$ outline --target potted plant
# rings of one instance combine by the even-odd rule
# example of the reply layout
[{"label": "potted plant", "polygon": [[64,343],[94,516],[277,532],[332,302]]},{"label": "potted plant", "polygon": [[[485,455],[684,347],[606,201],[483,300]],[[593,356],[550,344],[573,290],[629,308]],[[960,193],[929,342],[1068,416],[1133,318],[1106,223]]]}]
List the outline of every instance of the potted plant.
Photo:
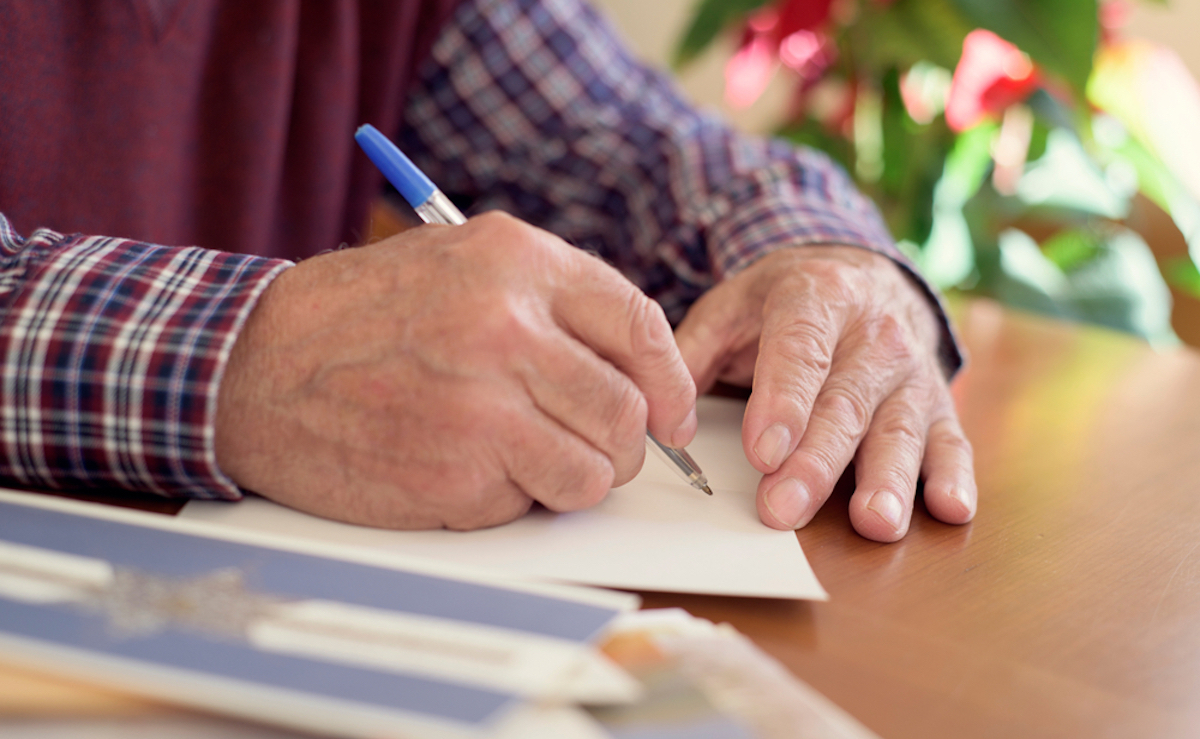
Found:
[{"label": "potted plant", "polygon": [[[741,43],[726,65],[726,97],[735,106],[753,102],[773,73],[785,73],[794,79],[794,104],[775,132],[782,137],[823,150],[841,163],[880,207],[899,244],[938,286],[992,296],[1015,306],[1111,326],[1164,344],[1176,341],[1170,325],[1171,298],[1162,272],[1179,288],[1200,296],[1200,109],[1200,89],[1175,55],[1167,49],[1122,37],[1119,30],[1129,7],[1121,0],[700,0],[676,51],[676,66],[686,65],[723,33],[739,33]],[[1169,214],[1188,242],[1188,255],[1159,267],[1144,239],[1126,224],[1136,202],[1150,202]]]}]

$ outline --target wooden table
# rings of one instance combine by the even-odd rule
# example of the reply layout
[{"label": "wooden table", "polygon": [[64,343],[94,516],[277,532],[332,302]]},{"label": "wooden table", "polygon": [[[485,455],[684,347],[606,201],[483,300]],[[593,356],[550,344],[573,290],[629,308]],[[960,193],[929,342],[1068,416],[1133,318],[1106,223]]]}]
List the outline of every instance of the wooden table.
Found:
[{"label": "wooden table", "polygon": [[1200,354],[1187,350],[1160,354],[1131,338],[1008,312],[984,301],[962,307],[958,319],[972,361],[955,386],[964,424],[975,446],[981,503],[976,521],[962,528],[940,524],[920,509],[906,540],[889,546],[868,542],[851,531],[846,511],[847,484],[798,538],[832,599],[828,604],[655,594],[644,594],[649,607],[682,606],[698,616],[732,623],[803,678],[886,739],[958,737],[1200,737]]},{"label": "wooden table", "polygon": [[977,520],[962,528],[940,524],[919,509],[907,538],[897,544],[872,544],[851,532],[845,505],[849,485],[798,536],[819,578],[832,595],[829,603],[778,602],[647,594],[647,606],[682,605],[697,616],[732,623],[800,676],[885,738],[992,737],[1200,737],[1200,355],[1188,349],[1159,354],[1136,340],[1100,330],[1058,324],[978,302],[964,306],[958,318],[971,363],[954,387],[964,425],[975,448],[980,501]]}]

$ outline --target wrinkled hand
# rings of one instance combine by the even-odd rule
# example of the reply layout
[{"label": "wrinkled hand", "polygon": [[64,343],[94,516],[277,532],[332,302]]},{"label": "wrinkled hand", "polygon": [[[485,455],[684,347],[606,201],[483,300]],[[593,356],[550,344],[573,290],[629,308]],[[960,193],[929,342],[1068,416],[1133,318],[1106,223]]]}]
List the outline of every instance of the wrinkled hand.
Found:
[{"label": "wrinkled hand", "polygon": [[762,522],[776,528],[793,529],[806,525],[825,502],[845,468],[854,460],[857,487],[850,503],[850,518],[857,532],[875,541],[898,541],[908,530],[919,475],[924,477],[925,505],[936,518],[948,523],[965,523],[975,515],[976,495],[971,448],[961,428],[937,356],[939,334],[933,310],[916,285],[887,257],[850,246],[794,248],[773,253],[708,292],[695,304],[675,333],[682,353],[702,392],[717,380],[753,386],[743,424],[743,448],[750,463],[763,474],[756,501]]},{"label": "wrinkled hand", "polygon": [[236,342],[220,389],[216,427],[217,464],[239,485],[296,508],[327,517],[382,527],[467,529],[504,523],[523,514],[534,499],[559,512],[596,504],[612,486],[631,480],[642,464],[646,429],[676,447],[688,443],[696,431],[695,388],[661,309],[612,268],[543,231],[501,214],[486,214],[458,227],[425,226],[373,245],[312,258],[283,273],[265,291]]}]

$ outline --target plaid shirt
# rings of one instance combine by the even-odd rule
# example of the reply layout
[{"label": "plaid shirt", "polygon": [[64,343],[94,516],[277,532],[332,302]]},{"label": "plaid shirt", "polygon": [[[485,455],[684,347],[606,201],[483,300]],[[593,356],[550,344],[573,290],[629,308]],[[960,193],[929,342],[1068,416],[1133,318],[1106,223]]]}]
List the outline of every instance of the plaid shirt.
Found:
[{"label": "plaid shirt", "polygon": [[[475,210],[506,209],[604,257],[663,305],[674,322],[704,290],[773,249],[806,244],[845,243],[882,252],[904,264],[873,207],[825,156],[779,143],[742,135],[683,103],[666,78],[632,61],[605,22],[579,0],[467,0],[443,29],[407,101],[400,145],[451,197]],[[0,214],[0,355],[4,364],[0,405],[0,481],[30,487],[114,486],[176,496],[238,498],[241,493],[216,465],[213,428],[219,381],[239,329],[260,293],[290,262],[200,249],[168,247],[121,239],[38,231],[22,239]],[[946,325],[943,358],[952,370],[961,361]]]}]

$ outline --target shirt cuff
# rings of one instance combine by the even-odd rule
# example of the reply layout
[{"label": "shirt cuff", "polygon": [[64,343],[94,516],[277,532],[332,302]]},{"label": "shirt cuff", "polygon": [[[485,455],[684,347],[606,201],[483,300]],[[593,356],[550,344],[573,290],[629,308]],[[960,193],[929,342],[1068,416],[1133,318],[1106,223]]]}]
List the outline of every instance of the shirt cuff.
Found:
[{"label": "shirt cuff", "polygon": [[6,232],[2,265],[8,280],[1,284],[0,359],[3,363],[0,475],[28,488],[118,487],[177,497],[238,499],[242,492],[216,465],[214,427],[220,381],[238,332],[263,291],[291,262],[189,247],[177,248],[103,237],[60,234],[42,229],[26,240]]}]

